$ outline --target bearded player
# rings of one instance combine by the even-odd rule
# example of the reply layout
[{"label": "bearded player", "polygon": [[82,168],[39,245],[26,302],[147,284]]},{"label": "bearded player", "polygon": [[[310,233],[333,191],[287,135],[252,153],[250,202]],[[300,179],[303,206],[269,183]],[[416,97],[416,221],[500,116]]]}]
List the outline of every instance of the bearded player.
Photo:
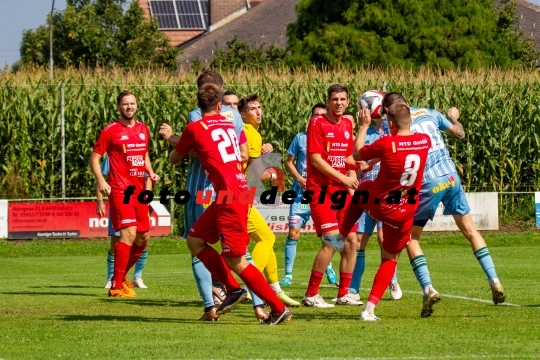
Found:
[{"label": "bearded player", "polygon": [[[202,116],[200,121],[191,123],[186,126],[178,142],[169,157],[171,164],[177,164],[193,149],[197,152],[200,162],[217,194],[216,199],[199,218],[189,231],[187,242],[192,255],[197,257],[211,273],[213,277],[219,280],[226,286],[227,295],[215,313],[219,316],[229,311],[239,302],[247,296],[247,292],[240,285],[232,275],[231,270],[235,272],[253,292],[270,306],[272,313],[262,324],[275,325],[290,320],[292,314],[285,305],[281,302],[265,280],[261,272],[246,260],[245,255],[250,238],[247,229],[247,221],[250,204],[248,199],[242,199],[242,193],[248,189],[243,171],[239,145],[234,126],[231,121],[220,115],[223,93],[218,86],[208,83],[199,89],[197,97]],[[221,256],[211,245],[220,241],[222,250]],[[244,138],[239,142],[245,142]]]},{"label": "bearded player", "polygon": [[371,145],[365,145],[365,139],[371,120],[369,108],[362,110],[359,131],[355,143],[354,159],[368,161],[374,159],[380,159],[380,171],[377,178],[373,181],[363,181],[355,193],[353,201],[347,208],[345,218],[340,229],[340,235],[338,240],[345,240],[349,234],[350,228],[358,219],[364,210],[375,219],[382,221],[383,225],[384,240],[382,244],[382,259],[381,264],[375,276],[374,281],[368,300],[360,317],[362,321],[376,321],[381,320],[373,314],[375,307],[390,284],[396,268],[399,255],[411,240],[410,232],[413,224],[413,216],[418,207],[418,195],[420,190],[429,149],[431,145],[430,138],[424,134],[414,134],[410,131],[411,117],[409,107],[404,104],[396,104],[388,109],[388,119],[391,135],[382,137]]},{"label": "bearded player", "polygon": [[[131,288],[130,283],[126,282],[126,275],[131,267],[137,262],[148,243],[150,226],[149,221],[149,204],[141,204],[138,200],[139,193],[145,189],[145,172],[153,183],[159,182],[159,176],[154,173],[148,153],[149,143],[149,132],[147,126],[134,119],[137,108],[137,103],[135,95],[127,90],[117,96],[117,107],[121,115],[120,119],[109,125],[103,130],[95,144],[90,157],[90,167],[97,181],[97,188],[104,195],[109,196],[110,212],[114,231],[120,231],[120,239],[114,249],[114,274],[108,295],[114,297],[133,297],[137,295]],[[100,167],[100,160],[104,153],[108,153],[110,164],[109,183],[105,180]]]}]

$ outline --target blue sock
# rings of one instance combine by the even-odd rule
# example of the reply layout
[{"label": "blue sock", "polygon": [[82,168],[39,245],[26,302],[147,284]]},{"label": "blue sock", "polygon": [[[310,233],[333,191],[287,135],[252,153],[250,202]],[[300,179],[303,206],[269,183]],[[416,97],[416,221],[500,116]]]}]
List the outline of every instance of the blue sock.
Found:
[{"label": "blue sock", "polygon": [[[254,293],[246,287],[246,289],[250,292],[252,299],[254,308],[256,306],[264,305],[264,303],[262,299],[261,299]],[[249,252],[250,251],[246,251],[246,255],[245,255],[248,262],[249,262],[253,265],[255,264]]]},{"label": "blue sock", "polygon": [[424,255],[419,255],[411,260],[411,264],[414,273],[418,281],[423,289],[432,284],[429,271],[427,265],[426,260]]},{"label": "blue sock", "polygon": [[286,275],[290,275],[292,276],[293,267],[296,255],[297,245],[298,241],[287,238],[285,246],[285,273]]},{"label": "blue sock", "polygon": [[480,264],[488,279],[489,280],[494,279],[492,278],[497,278],[497,276],[492,258],[487,247],[484,247],[474,252],[474,254]]},{"label": "blue sock", "polygon": [[394,273],[394,275],[391,282],[393,283],[397,283],[398,282],[397,275],[397,265]]},{"label": "blue sock", "polygon": [[212,289],[212,281],[211,274],[200,260],[196,257],[192,257],[192,269],[198,290],[201,297],[203,301],[204,308],[206,309],[215,306],[213,298]]},{"label": "blue sock", "polygon": [[134,271],[133,278],[141,278],[142,276],[142,272],[145,266],[147,259],[148,255],[148,251],[143,251],[140,257],[136,263],[135,266]]},{"label": "blue sock", "polygon": [[362,277],[365,271],[365,250],[356,250],[356,263],[354,268],[351,282],[348,290],[354,290],[350,292],[360,293],[360,288]]},{"label": "blue sock", "polygon": [[112,281],[112,278],[114,274],[114,254],[107,252],[107,281]]}]

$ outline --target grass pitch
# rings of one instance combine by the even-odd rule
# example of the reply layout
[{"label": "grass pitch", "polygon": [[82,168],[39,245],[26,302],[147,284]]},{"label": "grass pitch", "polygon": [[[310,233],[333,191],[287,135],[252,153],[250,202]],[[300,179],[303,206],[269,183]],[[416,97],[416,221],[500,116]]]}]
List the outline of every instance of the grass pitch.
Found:
[{"label": "grass pitch", "polygon": [[[405,295],[399,302],[390,301],[388,291],[375,312],[383,321],[376,323],[359,322],[360,307],[337,307],[332,309],[294,308],[292,321],[282,326],[261,327],[254,319],[251,305],[244,303],[215,323],[198,322],[202,308],[192,276],[188,251],[185,242],[173,239],[152,239],[147,265],[143,277],[150,289],[137,291],[136,299],[109,299],[104,288],[107,241],[70,241],[0,242],[0,359],[33,358],[191,358],[348,358],[401,359],[540,358],[540,282],[539,278],[540,232],[485,234],[499,276],[507,293],[507,304],[494,306],[484,275],[464,238],[455,234],[425,236],[422,241],[434,285],[443,296],[431,318],[420,319],[421,293],[405,255],[398,267],[398,278]],[[291,297],[300,300],[305,290],[313,258],[320,244],[314,236],[302,236],[298,248],[293,287],[285,289]],[[379,260],[375,238],[366,251],[367,265],[362,285],[362,300],[366,300]],[[321,295],[328,301],[336,295],[337,289],[323,281]],[[279,237],[275,247],[282,277],[284,237]],[[338,268],[337,255],[332,263]]]}]

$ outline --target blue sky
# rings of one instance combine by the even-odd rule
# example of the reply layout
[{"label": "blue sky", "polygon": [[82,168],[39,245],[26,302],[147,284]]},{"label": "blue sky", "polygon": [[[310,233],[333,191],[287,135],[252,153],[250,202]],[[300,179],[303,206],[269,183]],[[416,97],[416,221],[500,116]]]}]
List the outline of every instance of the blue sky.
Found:
[{"label": "blue sky", "polygon": [[[0,0],[0,70],[6,64],[11,65],[20,58],[19,49],[23,30],[28,29],[33,29],[45,23],[47,17],[51,9],[52,1],[46,0]],[[66,5],[66,0],[55,0],[55,9],[60,10],[64,9]],[[529,1],[540,6],[540,0],[529,0]]]}]

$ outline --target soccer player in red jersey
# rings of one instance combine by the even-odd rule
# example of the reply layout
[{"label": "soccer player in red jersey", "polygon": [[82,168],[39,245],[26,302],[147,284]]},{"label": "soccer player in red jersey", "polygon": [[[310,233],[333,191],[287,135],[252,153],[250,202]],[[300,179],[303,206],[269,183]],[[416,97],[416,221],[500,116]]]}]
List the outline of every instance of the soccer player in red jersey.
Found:
[{"label": "soccer player in red jersey", "polygon": [[[238,140],[233,122],[220,115],[223,93],[219,87],[213,84],[205,84],[197,92],[198,104],[203,116],[200,121],[188,124],[184,129],[178,142],[168,158],[175,165],[193,149],[197,152],[201,164],[217,193],[216,199],[198,219],[188,233],[187,243],[192,255],[198,257],[213,276],[227,287],[227,295],[216,311],[217,316],[230,311],[235,305],[246,297],[247,293],[232,275],[231,269],[243,280],[247,287],[268,304],[272,310],[271,315],[261,323],[269,325],[275,325],[290,320],[292,314],[285,305],[281,302],[265,280],[261,272],[246,260],[245,255],[250,238],[247,229],[248,214],[252,199],[242,194],[249,194],[243,169],[239,146],[246,141],[243,131]],[[210,244],[214,244],[221,241],[222,254],[220,255]]]},{"label": "soccer player in red jersey", "polygon": [[[340,305],[361,305],[358,301],[349,296],[348,292],[356,257],[356,236],[354,223],[349,226],[345,242],[337,242],[338,231],[342,222],[346,205],[351,199],[348,192],[357,188],[358,184],[355,171],[356,167],[352,156],[353,152],[353,134],[351,121],[342,117],[349,103],[347,86],[336,84],[328,88],[328,102],[329,110],[327,114],[316,116],[311,119],[307,131],[307,155],[308,153],[306,191],[303,198],[310,203],[311,213],[317,235],[322,238],[324,245],[315,258],[310,277],[307,290],[302,301],[305,306],[312,306],[322,308],[329,308],[335,305],[326,303],[319,293],[319,288],[325,270],[336,249],[341,251],[340,272],[340,281],[336,303]],[[305,198],[311,195],[311,200]]]},{"label": "soccer player in red jersey", "polygon": [[410,131],[411,117],[409,107],[405,104],[396,104],[389,107],[387,111],[391,135],[383,135],[380,139],[369,145],[364,145],[365,137],[371,121],[369,109],[365,109],[361,112],[359,133],[356,138],[354,160],[364,160],[381,159],[380,172],[375,180],[364,181],[355,193],[353,200],[347,207],[345,218],[341,227],[339,239],[343,239],[349,235],[350,228],[358,219],[364,210],[375,219],[382,221],[384,238],[381,264],[375,276],[373,285],[368,300],[360,317],[363,321],[376,321],[380,319],[374,315],[375,307],[390,284],[396,268],[399,255],[411,240],[410,232],[413,224],[413,217],[418,207],[418,196],[421,186],[427,157],[431,142],[429,136],[418,133],[414,134]]},{"label": "soccer player in red jersey", "polygon": [[[120,119],[109,125],[103,129],[93,148],[90,158],[90,167],[97,180],[97,188],[104,195],[108,195],[112,223],[114,231],[120,231],[120,239],[115,248],[115,255],[114,274],[111,287],[108,294],[115,297],[133,297],[137,295],[131,288],[131,283],[126,281],[126,275],[131,267],[137,262],[149,240],[149,206],[138,201],[138,194],[145,189],[145,172],[153,183],[159,182],[159,177],[153,171],[148,152],[149,146],[149,131],[146,125],[134,119],[137,108],[137,103],[135,95],[127,90],[117,96],[117,107],[121,115]],[[109,155],[110,164],[109,183],[104,179],[99,162],[105,151]]]}]

